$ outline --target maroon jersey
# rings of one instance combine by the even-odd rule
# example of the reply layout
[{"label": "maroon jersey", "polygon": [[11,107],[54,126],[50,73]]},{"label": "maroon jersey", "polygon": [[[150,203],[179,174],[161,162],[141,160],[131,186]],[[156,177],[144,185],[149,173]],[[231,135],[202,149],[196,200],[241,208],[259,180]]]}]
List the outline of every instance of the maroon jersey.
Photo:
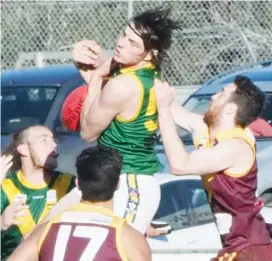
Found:
[{"label": "maroon jersey", "polygon": [[102,207],[93,206],[81,203],[80,204],[63,213],[51,222],[48,225],[39,243],[39,260],[42,261],[118,261],[127,260],[120,242],[121,240],[121,231],[125,222],[122,218],[117,217],[109,210]]},{"label": "maroon jersey", "polygon": [[227,171],[216,173],[210,182],[210,188],[212,192],[211,203],[212,208],[215,213],[218,228],[223,240],[224,251],[231,252],[238,252],[252,245],[266,245],[270,244],[270,237],[264,220],[260,213],[262,205],[260,200],[255,195],[257,187],[257,165],[255,151],[255,140],[253,134],[247,129],[236,128],[220,133],[215,140],[215,144],[224,140],[232,138],[237,138],[246,141],[250,146],[254,153],[254,161],[247,171],[243,173],[231,173]]}]

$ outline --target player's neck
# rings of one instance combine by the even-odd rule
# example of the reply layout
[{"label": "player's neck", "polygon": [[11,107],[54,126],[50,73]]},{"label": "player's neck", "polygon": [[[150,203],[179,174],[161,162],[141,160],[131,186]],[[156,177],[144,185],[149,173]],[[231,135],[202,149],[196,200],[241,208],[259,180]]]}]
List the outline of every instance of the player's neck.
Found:
[{"label": "player's neck", "polygon": [[44,169],[40,168],[35,168],[34,166],[27,164],[22,164],[22,169],[21,167],[22,173],[22,174],[25,180],[34,185],[37,184],[41,184],[45,182],[49,175],[48,174]]},{"label": "player's neck", "polygon": [[138,63],[133,65],[123,65],[122,68],[136,68],[134,69],[142,67],[149,65],[151,65],[151,62],[149,61],[142,61]]},{"label": "player's neck", "polygon": [[113,210],[113,200],[102,202],[93,202],[85,200],[81,200],[81,202],[89,205],[103,207],[108,209]]},{"label": "player's neck", "polygon": [[209,130],[210,134],[210,138],[211,140],[215,138],[217,134],[223,131],[235,128],[236,127],[234,123],[230,122],[226,122],[216,125],[211,126]]}]

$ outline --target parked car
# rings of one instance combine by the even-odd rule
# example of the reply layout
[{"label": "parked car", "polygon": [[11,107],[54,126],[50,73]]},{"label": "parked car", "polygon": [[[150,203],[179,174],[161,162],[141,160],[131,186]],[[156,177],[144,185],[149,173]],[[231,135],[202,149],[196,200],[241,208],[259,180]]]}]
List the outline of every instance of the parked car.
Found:
[{"label": "parked car", "polygon": [[[22,128],[36,124],[43,124],[52,130],[55,135],[59,153],[60,153],[58,170],[75,174],[75,157],[85,148],[93,145],[97,142],[90,143],[84,142],[80,137],[78,132],[69,132],[62,124],[60,116],[62,104],[69,93],[84,82],[74,65],[56,65],[42,68],[31,68],[4,72],[1,76],[1,148],[3,149],[8,143],[9,135]],[[169,234],[148,239],[153,251],[164,251],[171,249],[214,249],[215,253],[222,246],[205,193],[198,176],[178,177],[169,175],[169,168],[162,143],[159,138],[155,150],[164,167],[162,173],[155,175],[161,184],[162,195],[160,205],[154,220],[168,223],[173,231]],[[193,111],[203,114],[207,108],[210,97],[227,83],[232,81],[237,74],[247,75],[255,81],[258,86],[266,92],[268,100],[272,101],[272,62],[258,65],[252,68],[219,75],[208,82],[199,90],[187,99],[183,106]],[[272,165],[272,137],[257,137],[257,158],[259,166],[257,196],[261,195],[265,197],[267,204],[272,198],[272,177],[271,173]],[[180,135],[189,151],[193,150],[192,140],[189,134],[180,128]],[[262,115],[271,125],[272,117],[272,106],[270,102]]]},{"label": "parked car", "polygon": [[[209,249],[214,251],[219,250],[222,246],[218,231],[214,221],[214,217],[207,199],[205,191],[202,186],[200,176],[193,175],[180,177],[167,174],[168,173],[160,174],[155,175],[161,187],[161,199],[159,208],[155,216],[153,221],[157,222],[160,221],[171,226],[171,233],[150,238],[149,241],[152,250],[157,251],[164,249],[182,249],[185,251],[200,249],[204,250]],[[210,235],[207,237],[199,235]]]},{"label": "parked car", "polygon": [[[159,208],[152,222],[168,225],[171,227],[170,233],[148,238],[148,241],[152,250],[153,260],[159,261],[162,260],[179,260],[198,261],[196,260],[206,261],[210,260],[217,255],[222,246],[219,233],[215,224],[215,220],[202,185],[200,176],[193,175],[183,176],[174,176],[166,173],[162,174],[155,174],[161,188],[161,199]],[[263,207],[261,212],[267,223],[272,224],[272,207]]]},{"label": "parked car", "polygon": [[58,151],[60,152],[59,163],[59,171],[75,173],[75,158],[82,150],[91,145],[79,138],[79,133],[68,132],[62,124],[60,117],[61,108],[64,101],[68,94],[77,87],[85,83],[74,65],[55,65],[53,66],[47,66],[43,68],[31,68],[7,71],[1,74],[1,150],[8,144],[9,135],[22,128],[37,124],[41,124],[46,126],[54,132],[58,146]]}]

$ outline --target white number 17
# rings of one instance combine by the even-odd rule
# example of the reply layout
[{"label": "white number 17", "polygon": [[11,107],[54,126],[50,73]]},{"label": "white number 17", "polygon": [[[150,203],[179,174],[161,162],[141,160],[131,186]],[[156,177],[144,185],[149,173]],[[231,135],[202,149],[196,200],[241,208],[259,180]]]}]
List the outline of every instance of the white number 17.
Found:
[{"label": "white number 17", "polygon": [[[105,228],[100,227],[82,226],[76,226],[75,230],[73,234],[74,237],[87,238],[91,239],[79,260],[80,261],[90,261],[94,259],[97,253],[107,237],[109,231]],[[54,256],[53,261],[62,261],[64,258],[67,246],[68,240],[69,240],[72,227],[71,225],[61,225],[58,234],[54,250]]]}]

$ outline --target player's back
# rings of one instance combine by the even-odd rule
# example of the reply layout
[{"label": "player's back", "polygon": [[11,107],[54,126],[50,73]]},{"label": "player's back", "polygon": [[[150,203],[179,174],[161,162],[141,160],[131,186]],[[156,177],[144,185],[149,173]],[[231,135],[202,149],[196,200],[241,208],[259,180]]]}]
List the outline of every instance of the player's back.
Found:
[{"label": "player's back", "polygon": [[114,215],[111,210],[105,208],[82,203],[66,211],[49,223],[39,243],[39,261],[103,261],[112,260],[116,261],[123,260],[127,260],[127,258],[122,247],[121,240],[121,234],[122,228],[125,222],[124,220]]}]

